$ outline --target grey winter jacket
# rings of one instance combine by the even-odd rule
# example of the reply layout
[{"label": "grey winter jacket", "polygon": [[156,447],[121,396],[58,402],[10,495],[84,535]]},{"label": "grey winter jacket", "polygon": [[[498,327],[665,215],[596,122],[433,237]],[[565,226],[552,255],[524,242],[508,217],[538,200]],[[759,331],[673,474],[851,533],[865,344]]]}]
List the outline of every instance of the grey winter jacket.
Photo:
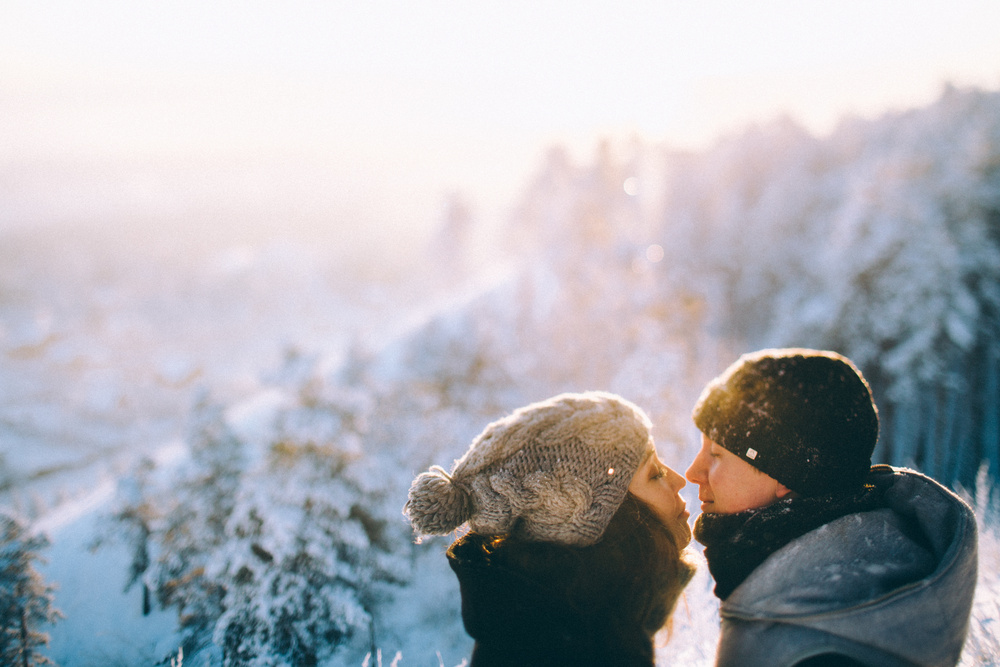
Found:
[{"label": "grey winter jacket", "polygon": [[834,653],[878,667],[952,666],[958,663],[967,632],[977,572],[977,533],[973,511],[960,498],[930,478],[914,471],[892,468],[893,483],[886,493],[884,509],[844,516],[802,536],[779,549],[751,573],[721,605],[722,630],[717,655],[718,667],[788,667],[812,656]]}]

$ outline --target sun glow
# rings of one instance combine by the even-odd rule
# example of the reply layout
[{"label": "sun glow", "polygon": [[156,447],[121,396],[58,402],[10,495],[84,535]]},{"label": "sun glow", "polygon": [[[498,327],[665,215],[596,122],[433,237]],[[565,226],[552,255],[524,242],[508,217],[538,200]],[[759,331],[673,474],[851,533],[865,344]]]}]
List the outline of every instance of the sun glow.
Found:
[{"label": "sun glow", "polygon": [[[182,175],[206,169],[240,179],[245,161],[317,174],[327,214],[366,209],[374,227],[431,224],[444,191],[465,191],[484,218],[501,218],[552,143],[588,159],[601,138],[639,136],[678,148],[702,148],[724,134],[786,113],[816,133],[828,131],[845,114],[867,115],[930,102],[946,83],[1000,86],[1000,43],[993,28],[1000,23],[1000,5],[982,0],[963,0],[942,11],[936,3],[840,3],[820,7],[784,0],[740,4],[713,0],[696,4],[643,1],[579,9],[578,4],[513,2],[492,8],[441,0],[424,3],[236,3],[137,5],[116,0],[23,3],[0,23],[0,82],[5,122],[0,125],[0,168],[17,173],[81,171],[87,176],[77,186],[64,174],[39,186],[20,181],[0,228],[54,217],[49,201],[69,202],[61,217],[100,218],[99,202],[60,195],[60,182],[85,192],[96,190],[88,179],[96,165],[110,179],[145,171],[165,203],[185,198],[190,185]],[[273,188],[269,193],[280,211],[301,199],[300,193]],[[242,195],[221,183],[210,196],[220,206]],[[120,194],[125,210],[149,208],[126,189]],[[622,184],[628,194],[637,194],[638,180]]]}]

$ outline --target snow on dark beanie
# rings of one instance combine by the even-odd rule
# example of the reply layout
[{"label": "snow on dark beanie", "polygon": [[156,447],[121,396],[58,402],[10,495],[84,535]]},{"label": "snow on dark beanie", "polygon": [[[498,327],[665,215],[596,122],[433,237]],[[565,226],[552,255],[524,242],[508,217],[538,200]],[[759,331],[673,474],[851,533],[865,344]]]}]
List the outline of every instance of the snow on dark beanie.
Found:
[{"label": "snow on dark beanie", "polygon": [[506,534],[515,531],[529,539],[582,546],[597,542],[625,497],[630,482],[646,454],[654,449],[650,420],[640,408],[613,393],[593,392],[560,395],[521,408],[509,415],[488,425],[461,459],[456,461],[450,473],[437,465],[418,475],[412,483],[404,510],[418,536],[447,534],[467,521],[472,531],[487,535]]},{"label": "snow on dark beanie", "polygon": [[850,360],[834,352],[796,348],[763,350],[744,355],[705,387],[693,411],[694,423],[708,438],[803,496],[813,496],[860,487],[869,470],[879,428],[877,411],[867,382]]}]

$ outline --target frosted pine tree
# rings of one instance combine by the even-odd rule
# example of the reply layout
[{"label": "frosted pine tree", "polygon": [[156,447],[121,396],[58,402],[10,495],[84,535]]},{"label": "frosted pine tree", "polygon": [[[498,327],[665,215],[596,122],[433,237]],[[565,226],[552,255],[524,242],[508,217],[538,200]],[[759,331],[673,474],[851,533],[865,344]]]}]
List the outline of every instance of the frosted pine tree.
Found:
[{"label": "frosted pine tree", "polygon": [[[391,581],[395,576],[384,542],[383,522],[368,513],[363,490],[351,478],[350,464],[357,453],[346,451],[329,442],[287,439],[274,443],[261,468],[249,472],[238,494],[236,506],[226,531],[228,540],[225,549],[213,555],[207,575],[225,584],[224,612],[215,625],[214,642],[222,648],[224,665],[263,664],[314,665],[350,639],[360,638],[367,644],[370,639],[375,581]],[[245,658],[256,651],[253,661]]]},{"label": "frosted pine tree", "polygon": [[206,576],[206,565],[211,554],[225,545],[224,527],[232,513],[234,496],[246,464],[242,444],[225,422],[223,407],[202,396],[192,411],[188,457],[178,468],[167,471],[155,471],[149,461],[143,461],[119,490],[119,509],[114,514],[133,553],[127,587],[141,581],[150,599],[163,608],[174,608],[178,611],[181,649],[188,657],[210,646],[215,623],[223,611],[224,585]]},{"label": "frosted pine tree", "polygon": [[970,486],[981,462],[986,460],[995,474],[1000,463],[1000,437],[997,426],[1000,397],[996,379],[1000,369],[1000,206],[1000,117],[997,94],[949,89],[935,105],[859,128],[864,139],[834,221],[826,266],[836,268],[849,278],[832,289],[831,320],[825,337],[869,368],[886,401],[883,456],[896,464],[913,465],[948,482],[956,480]]},{"label": "frosted pine tree", "polygon": [[408,561],[395,552],[409,541],[394,498],[391,507],[384,502],[385,481],[371,469],[376,462],[361,456],[371,405],[365,395],[329,383],[295,355],[296,370],[273,374],[278,384],[262,392],[262,396],[279,396],[262,412],[201,402],[190,437],[191,459],[168,476],[145,473],[136,477],[144,487],[118,515],[146,547],[136,549],[136,572],[148,561],[142,580],[154,591],[161,606],[178,609],[184,654],[190,659],[225,665],[316,665],[345,647],[370,649],[375,639],[373,607],[408,573]]},{"label": "frosted pine tree", "polygon": [[665,255],[657,270],[664,310],[690,300],[704,310],[700,331],[737,352],[771,346],[806,346],[836,349],[854,359],[872,382],[884,416],[879,457],[895,464],[916,466],[933,475],[971,485],[981,460],[1000,471],[1000,262],[1000,119],[998,93],[949,88],[934,105],[873,120],[847,119],[829,137],[815,137],[784,119],[724,139],[711,150],[695,155],[667,155],[666,195],[658,238]]},{"label": "frosted pine tree", "polygon": [[0,514],[0,663],[14,667],[28,667],[32,665],[53,664],[39,650],[48,644],[48,636],[37,629],[43,625],[56,622],[61,615],[53,605],[53,586],[46,584],[34,567],[34,562],[40,558],[40,551],[49,545],[45,536],[30,535],[24,526],[14,518]]},{"label": "frosted pine tree", "polygon": [[888,389],[893,399],[911,398],[920,384],[938,381],[983,338],[995,339],[1000,331],[996,317],[1000,303],[1000,246],[994,217],[1000,206],[1000,114],[996,113],[996,95],[950,90],[933,106],[865,124],[847,124],[832,136],[826,149],[844,161],[837,204],[813,223],[822,228],[828,241],[815,260],[823,274],[828,306],[824,339],[849,353],[863,367],[876,367],[892,381]]}]

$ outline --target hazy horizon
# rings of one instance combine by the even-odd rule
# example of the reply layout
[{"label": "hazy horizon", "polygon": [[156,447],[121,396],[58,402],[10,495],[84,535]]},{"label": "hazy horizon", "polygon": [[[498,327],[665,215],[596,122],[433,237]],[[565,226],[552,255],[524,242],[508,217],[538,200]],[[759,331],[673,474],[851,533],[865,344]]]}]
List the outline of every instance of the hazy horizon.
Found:
[{"label": "hazy horizon", "polygon": [[520,2],[474,7],[459,2],[403,3],[177,3],[141,7],[119,0],[55,1],[10,3],[0,32],[0,171],[4,180],[0,232],[60,224],[118,226],[185,223],[196,232],[209,221],[218,228],[308,230],[334,236],[349,231],[359,243],[411,242],[439,222],[440,205],[449,193],[462,193],[480,220],[500,222],[551,145],[563,145],[576,160],[588,161],[602,138],[624,143],[633,136],[683,149],[702,149],[723,135],[786,115],[820,135],[851,114],[870,117],[931,102],[946,84],[1000,87],[1000,6],[986,1],[846,3],[821,7],[784,0],[752,4],[629,2],[612,5]]}]

